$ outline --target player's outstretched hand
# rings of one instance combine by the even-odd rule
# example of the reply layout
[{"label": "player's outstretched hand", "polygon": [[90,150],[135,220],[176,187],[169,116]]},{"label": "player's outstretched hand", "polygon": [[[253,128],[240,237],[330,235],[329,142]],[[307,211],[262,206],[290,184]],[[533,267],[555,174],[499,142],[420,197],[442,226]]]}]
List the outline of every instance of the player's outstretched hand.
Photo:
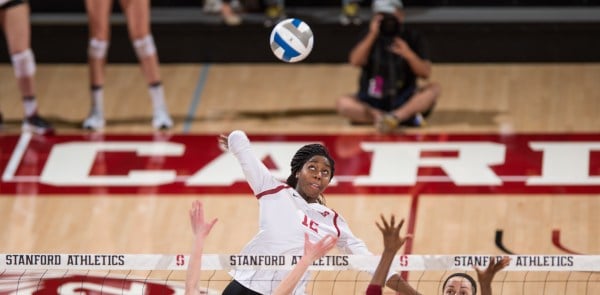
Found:
[{"label": "player's outstretched hand", "polygon": [[332,249],[336,245],[337,241],[337,237],[331,236],[333,235],[328,235],[324,237],[319,241],[315,243],[311,243],[307,233],[305,233],[304,254],[306,256],[312,261],[319,259]]},{"label": "player's outstretched hand", "polygon": [[229,150],[228,141],[228,135],[224,134],[220,134],[218,138],[218,144],[220,149],[225,152]]},{"label": "player's outstretched hand", "polygon": [[216,218],[209,222],[205,222],[204,217],[204,211],[202,202],[197,200],[192,203],[192,207],[189,211],[190,221],[193,233],[196,237],[200,236],[205,237],[209,234],[212,228],[218,219]]},{"label": "player's outstretched hand", "polygon": [[410,234],[404,237],[400,237],[400,231],[404,223],[404,219],[401,219],[399,223],[396,226],[395,215],[391,215],[389,223],[382,214],[380,216],[383,225],[381,225],[376,221],[376,225],[382,233],[384,244],[384,251],[394,252],[395,253],[403,246],[406,241],[412,237]]}]

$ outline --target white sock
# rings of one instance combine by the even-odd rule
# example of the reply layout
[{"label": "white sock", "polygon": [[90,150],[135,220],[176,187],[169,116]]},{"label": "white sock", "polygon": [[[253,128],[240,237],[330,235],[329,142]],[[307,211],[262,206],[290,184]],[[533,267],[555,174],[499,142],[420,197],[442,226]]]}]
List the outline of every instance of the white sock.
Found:
[{"label": "white sock", "polygon": [[162,84],[155,84],[150,86],[149,87],[149,93],[152,101],[153,107],[155,111],[158,110],[162,109],[166,110],[166,108],[164,96],[164,90]]},{"label": "white sock", "polygon": [[92,105],[91,113],[94,114],[103,115],[103,88],[101,87],[92,87],[91,91]]},{"label": "white sock", "polygon": [[29,97],[29,96],[23,98],[23,103],[25,115],[26,118],[33,116],[37,111],[37,103],[35,98],[33,97]]}]

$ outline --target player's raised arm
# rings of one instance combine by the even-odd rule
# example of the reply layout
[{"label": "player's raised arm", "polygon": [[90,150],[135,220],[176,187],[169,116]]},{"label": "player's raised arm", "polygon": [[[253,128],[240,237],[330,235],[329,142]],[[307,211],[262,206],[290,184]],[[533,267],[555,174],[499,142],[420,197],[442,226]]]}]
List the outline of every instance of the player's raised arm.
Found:
[{"label": "player's raised arm", "polygon": [[311,264],[316,260],[322,257],[336,245],[337,238],[331,235],[324,236],[318,243],[311,243],[307,234],[305,232],[305,247],[304,245],[305,253],[291,272],[287,274],[287,275],[276,289],[272,295],[290,295]]},{"label": "player's raised arm", "polygon": [[201,294],[198,288],[198,282],[201,269],[201,261],[205,239],[209,234],[212,228],[217,221],[217,217],[209,222],[205,222],[203,204],[199,201],[194,201],[190,210],[189,209],[189,214],[192,231],[194,235],[191,254],[186,275],[185,288],[185,295],[197,294]]},{"label": "player's raised arm", "polygon": [[247,182],[253,190],[254,195],[257,195],[268,189],[281,184],[271,173],[261,160],[257,158],[252,148],[251,143],[245,132],[240,130],[236,130],[226,135],[221,134],[218,138],[219,147],[223,150],[231,152],[237,159],[242,169]]}]

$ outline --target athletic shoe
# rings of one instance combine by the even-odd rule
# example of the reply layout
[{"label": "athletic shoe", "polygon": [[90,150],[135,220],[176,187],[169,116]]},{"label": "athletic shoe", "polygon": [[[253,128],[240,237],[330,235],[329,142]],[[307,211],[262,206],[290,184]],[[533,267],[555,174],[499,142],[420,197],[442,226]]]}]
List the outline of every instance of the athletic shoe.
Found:
[{"label": "athletic shoe", "polygon": [[340,16],[340,23],[343,25],[348,25],[350,24],[359,25],[363,22],[359,15],[359,10],[360,6],[356,3],[350,3],[345,5],[344,5],[342,9],[342,13]]},{"label": "athletic shoe", "polygon": [[154,111],[153,120],[152,119],[152,124],[155,129],[169,129],[173,126],[173,122],[170,116],[167,111],[163,108]]},{"label": "athletic shoe", "polygon": [[414,115],[412,119],[412,126],[417,127],[425,126],[428,124],[421,113],[418,113]]},{"label": "athletic shoe", "polygon": [[22,132],[31,132],[42,135],[50,134],[54,132],[53,128],[49,122],[41,117],[37,113],[35,115],[25,118],[22,125]]},{"label": "athletic shoe", "polygon": [[221,14],[224,21],[226,25],[231,26],[236,26],[240,24],[241,24],[242,20],[240,16],[236,14],[235,10],[231,5],[227,4],[223,4],[221,10]]},{"label": "athletic shoe", "polygon": [[275,25],[282,20],[286,18],[286,16],[284,12],[283,6],[279,5],[271,5],[266,8],[265,13],[266,19],[264,23],[265,27],[271,27]]},{"label": "athletic shoe", "polygon": [[96,112],[92,112],[85,120],[83,123],[83,128],[86,129],[93,130],[97,130],[102,129],[105,125],[105,121],[103,115]]},{"label": "athletic shoe", "polygon": [[377,129],[380,133],[384,133],[384,134],[393,132],[399,125],[400,121],[397,117],[390,113],[386,113],[379,119],[376,125]]},{"label": "athletic shoe", "polygon": [[203,12],[208,13],[217,13],[221,11],[222,5],[222,1],[218,0],[207,0],[204,2],[203,11]]},{"label": "athletic shoe", "polygon": [[224,14],[223,17],[224,23],[229,26],[236,26],[241,24],[242,23],[242,19],[239,15],[235,14],[231,13],[233,14]]}]

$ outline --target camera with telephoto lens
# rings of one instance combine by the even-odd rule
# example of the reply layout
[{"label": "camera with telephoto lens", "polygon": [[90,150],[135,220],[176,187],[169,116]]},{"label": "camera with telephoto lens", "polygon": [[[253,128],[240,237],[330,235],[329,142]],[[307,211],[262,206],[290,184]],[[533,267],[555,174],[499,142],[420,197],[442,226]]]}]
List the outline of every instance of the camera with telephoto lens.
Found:
[{"label": "camera with telephoto lens", "polygon": [[385,37],[393,37],[399,35],[401,29],[400,27],[401,25],[399,21],[396,17],[395,15],[387,13],[382,13],[383,17],[380,23],[380,34]]}]

